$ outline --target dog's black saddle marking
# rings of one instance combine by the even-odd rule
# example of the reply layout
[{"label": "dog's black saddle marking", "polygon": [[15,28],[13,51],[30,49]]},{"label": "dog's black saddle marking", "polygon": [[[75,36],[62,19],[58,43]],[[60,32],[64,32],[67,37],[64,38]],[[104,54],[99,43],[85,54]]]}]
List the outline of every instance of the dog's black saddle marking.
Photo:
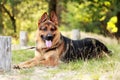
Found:
[{"label": "dog's black saddle marking", "polygon": [[84,60],[89,59],[95,57],[96,57],[103,52],[101,51],[105,51],[104,52],[109,54],[111,51],[109,51],[107,47],[101,42],[93,38],[87,38],[80,40],[72,40],[66,37],[62,36],[64,41],[63,41],[65,44],[64,48],[65,47],[66,48],[64,52],[61,56],[61,60],[66,62],[77,59],[81,59]]}]

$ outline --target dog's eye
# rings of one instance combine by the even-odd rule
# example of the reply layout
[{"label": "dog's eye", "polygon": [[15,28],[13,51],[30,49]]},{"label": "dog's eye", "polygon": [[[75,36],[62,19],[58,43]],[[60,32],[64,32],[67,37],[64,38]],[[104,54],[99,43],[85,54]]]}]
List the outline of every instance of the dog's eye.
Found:
[{"label": "dog's eye", "polygon": [[51,31],[55,31],[56,30],[55,26],[54,28],[51,28]]},{"label": "dog's eye", "polygon": [[41,30],[46,31],[47,31],[47,28],[44,28]]},{"label": "dog's eye", "polygon": [[41,27],[39,30],[47,31],[47,28],[45,27]]}]

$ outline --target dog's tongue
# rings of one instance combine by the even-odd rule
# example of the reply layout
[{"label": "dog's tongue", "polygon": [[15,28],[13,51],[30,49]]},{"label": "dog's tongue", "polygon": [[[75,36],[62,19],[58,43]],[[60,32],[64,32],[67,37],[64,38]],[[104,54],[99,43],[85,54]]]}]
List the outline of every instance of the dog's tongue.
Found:
[{"label": "dog's tongue", "polygon": [[47,40],[45,41],[47,48],[48,46],[48,48],[52,46],[52,41],[51,40]]}]

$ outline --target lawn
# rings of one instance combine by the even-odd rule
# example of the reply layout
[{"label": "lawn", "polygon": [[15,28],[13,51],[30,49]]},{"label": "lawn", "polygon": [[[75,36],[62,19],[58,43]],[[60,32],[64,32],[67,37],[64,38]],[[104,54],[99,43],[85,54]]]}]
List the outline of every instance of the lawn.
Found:
[{"label": "lawn", "polygon": [[[50,67],[38,66],[33,68],[20,70],[13,70],[14,72],[14,74],[11,74],[12,76],[17,74],[18,75],[19,75],[16,80],[47,80],[120,80],[120,76],[119,78],[120,72],[120,45],[109,45],[109,44],[107,45],[110,50],[112,50],[112,56],[106,57],[106,56],[102,58],[97,59],[93,59],[86,61],[79,60],[74,62],[66,63],[62,63],[56,67]],[[26,60],[31,59],[34,55],[34,50],[15,50],[17,51],[12,51],[12,58],[13,64],[17,64]],[[19,77],[22,76],[23,78]]]}]

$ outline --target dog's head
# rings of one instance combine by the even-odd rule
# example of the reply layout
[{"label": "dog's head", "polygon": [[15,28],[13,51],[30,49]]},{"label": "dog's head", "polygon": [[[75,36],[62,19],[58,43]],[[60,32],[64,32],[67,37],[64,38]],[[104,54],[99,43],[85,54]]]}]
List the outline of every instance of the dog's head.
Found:
[{"label": "dog's head", "polygon": [[37,32],[38,36],[37,37],[40,41],[40,42],[44,43],[44,47],[49,48],[55,45],[58,41],[60,37],[60,34],[58,30],[58,20],[56,14],[53,12],[51,12],[50,17],[49,19],[48,16],[46,12],[41,16],[41,17],[39,21],[38,22],[38,27]]}]

